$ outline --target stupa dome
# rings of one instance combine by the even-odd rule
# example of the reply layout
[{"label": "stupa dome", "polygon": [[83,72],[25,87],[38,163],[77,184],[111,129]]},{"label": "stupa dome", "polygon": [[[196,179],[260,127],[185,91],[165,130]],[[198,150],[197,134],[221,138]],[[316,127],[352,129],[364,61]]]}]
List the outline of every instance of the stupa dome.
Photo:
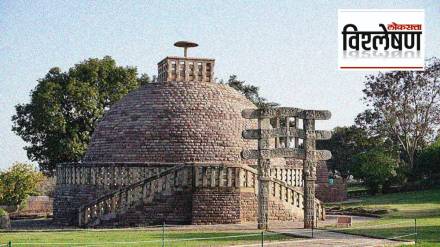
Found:
[{"label": "stupa dome", "polygon": [[241,110],[256,107],[249,100],[234,89],[227,85],[212,82],[194,81],[160,81],[156,83],[148,84],[130,93],[111,107],[97,126],[95,130],[83,161],[88,162],[206,162],[233,163],[242,163],[240,152],[245,148],[256,148],[256,142],[243,139],[241,134],[242,130],[256,127],[256,122],[242,118]]}]

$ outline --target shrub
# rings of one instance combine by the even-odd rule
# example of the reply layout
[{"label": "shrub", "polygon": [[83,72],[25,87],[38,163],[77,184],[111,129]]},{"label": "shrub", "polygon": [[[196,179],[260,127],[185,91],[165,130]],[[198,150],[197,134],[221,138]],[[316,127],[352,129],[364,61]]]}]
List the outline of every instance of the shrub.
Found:
[{"label": "shrub", "polygon": [[5,171],[0,173],[0,204],[4,204],[13,206],[17,206],[21,204],[29,195],[37,194],[37,189],[38,185],[42,180],[44,176],[41,172],[38,172],[34,166],[30,164],[20,163],[14,163],[9,169]]},{"label": "shrub", "polygon": [[0,208],[0,217],[7,215],[9,214],[4,210],[5,209]]},{"label": "shrub", "polygon": [[375,194],[379,192],[383,192],[384,187],[389,187],[392,182],[396,176],[397,161],[384,151],[379,149],[374,149],[363,153],[358,154],[353,157],[354,165],[353,173],[354,177],[362,180],[369,190],[370,194]]},{"label": "shrub", "polygon": [[440,138],[433,143],[429,146],[424,149],[419,153],[417,161],[417,173],[424,178],[428,180],[431,184],[437,181],[434,180],[439,180],[440,176]]}]

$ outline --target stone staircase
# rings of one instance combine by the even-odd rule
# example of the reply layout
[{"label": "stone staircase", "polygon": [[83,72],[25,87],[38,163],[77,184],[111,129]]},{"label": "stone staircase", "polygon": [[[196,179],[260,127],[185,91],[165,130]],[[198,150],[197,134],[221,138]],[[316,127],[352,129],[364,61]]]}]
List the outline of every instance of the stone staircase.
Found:
[{"label": "stone staircase", "polygon": [[[294,218],[299,218],[303,219],[304,196],[303,187],[299,187],[290,185],[284,181],[276,178],[271,177],[269,184],[270,200],[276,203],[281,203],[289,213],[291,213],[297,217]],[[315,198],[315,215],[318,220],[325,220],[325,211],[323,203],[319,200]],[[256,178],[257,174],[257,170],[248,166],[242,168],[252,173]],[[256,182],[253,186],[255,187],[255,193],[258,194],[258,185]]]},{"label": "stone staircase", "polygon": [[[275,199],[282,203],[289,212],[294,212],[298,218],[304,218],[303,204],[304,196],[303,191],[296,187],[290,185],[280,180],[271,177],[270,186],[270,198]],[[316,209],[315,215],[318,220],[325,220],[326,215],[325,214],[325,210],[323,205],[321,201],[315,198],[315,211]]]},{"label": "stone staircase", "polygon": [[156,194],[164,192],[171,191],[171,185],[169,181],[173,180],[177,182],[174,178],[182,176],[181,172],[185,170],[188,166],[182,165],[177,165],[155,175],[116,190],[102,196],[91,202],[80,207],[78,213],[78,225],[82,227],[92,227],[100,225],[112,225],[113,222],[116,222],[121,215],[127,216],[128,223],[134,217],[139,217],[138,212],[141,213],[141,211],[136,209],[147,204],[155,205],[153,203],[157,198]]},{"label": "stone staircase", "polygon": [[191,214],[190,212],[186,214],[181,212],[183,210],[191,210],[191,208],[185,208],[185,204],[191,197],[188,198],[188,194],[184,195],[183,193],[179,193],[172,195],[165,195],[157,192],[153,200],[149,203],[142,203],[134,206],[125,212],[117,213],[113,218],[105,220],[101,220],[99,226],[102,227],[134,227],[143,226],[160,225],[164,222],[175,225],[182,224],[191,224],[191,218],[186,216]]},{"label": "stone staircase", "polygon": [[[191,165],[182,164],[169,168],[149,177],[106,194],[87,204],[80,207],[78,213],[78,225],[82,227],[157,225],[165,221],[169,224],[178,224],[191,223],[191,204],[192,196],[191,192],[194,187],[215,185],[215,176],[210,175],[209,172],[220,174],[230,174],[234,180],[229,181],[229,176],[223,177],[222,185],[238,188],[251,188],[257,197],[258,187],[257,171],[249,166],[237,167],[210,166],[202,168]],[[295,219],[303,218],[303,200],[304,196],[301,188],[290,185],[285,182],[272,177],[269,185],[271,202],[283,209],[281,213],[291,213]],[[316,219],[325,219],[325,212],[320,201],[315,199]],[[196,179],[191,184],[191,176]]]}]

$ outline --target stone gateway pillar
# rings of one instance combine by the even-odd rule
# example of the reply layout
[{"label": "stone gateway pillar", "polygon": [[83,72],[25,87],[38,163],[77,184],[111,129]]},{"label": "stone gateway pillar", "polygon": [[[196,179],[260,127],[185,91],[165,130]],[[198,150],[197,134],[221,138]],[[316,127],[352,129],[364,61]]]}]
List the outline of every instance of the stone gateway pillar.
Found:
[{"label": "stone gateway pillar", "polygon": [[[258,150],[259,154],[258,165],[258,180],[259,184],[258,191],[258,229],[268,229],[269,199],[269,192],[270,170],[270,160],[268,155],[270,151],[269,148],[269,138],[266,136],[261,136],[258,140]],[[270,124],[269,119],[258,119],[258,129],[265,129],[269,128]]]},{"label": "stone gateway pillar", "polygon": [[313,228],[317,227],[315,203],[315,192],[316,172],[316,168],[317,162],[316,162],[314,150],[316,149],[316,140],[314,130],[315,121],[312,119],[303,119],[303,128],[305,132],[305,137],[303,143],[305,154],[305,159],[303,163],[304,193],[304,228]]},{"label": "stone gateway pillar", "polygon": [[[268,223],[269,189],[270,182],[276,181],[270,176],[271,162],[271,158],[291,158],[298,159],[303,161],[303,168],[304,200],[303,204],[304,212],[304,228],[311,228],[317,226],[318,209],[316,205],[321,202],[316,200],[315,195],[316,167],[319,160],[327,160],[331,158],[331,153],[326,150],[316,150],[316,140],[323,140],[331,138],[331,132],[321,130],[315,131],[315,120],[325,120],[330,118],[331,114],[330,111],[306,110],[290,107],[275,107],[277,108],[259,109],[247,109],[242,111],[242,116],[247,119],[258,119],[258,129],[248,129],[243,131],[243,137],[246,139],[258,139],[258,149],[254,150],[250,149],[242,151],[242,159],[258,159],[258,179],[259,183],[258,196],[258,229],[268,229]],[[285,118],[284,127],[280,127],[280,118]],[[301,130],[298,125],[299,119],[303,120],[303,127]],[[273,139],[274,147],[270,147],[270,139]],[[299,139],[303,139],[303,148],[299,144]],[[271,119],[274,124],[273,129],[271,126]],[[292,123],[289,118],[295,118]],[[281,143],[281,138],[283,138],[283,143]]]}]

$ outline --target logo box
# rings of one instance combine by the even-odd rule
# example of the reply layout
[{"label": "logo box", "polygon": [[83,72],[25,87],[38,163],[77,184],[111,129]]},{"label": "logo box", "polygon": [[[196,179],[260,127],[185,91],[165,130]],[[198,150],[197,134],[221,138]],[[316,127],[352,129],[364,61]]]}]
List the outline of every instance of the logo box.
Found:
[{"label": "logo box", "polygon": [[425,61],[425,34],[424,9],[402,9],[398,10],[382,9],[338,9],[338,70],[423,70]]}]

